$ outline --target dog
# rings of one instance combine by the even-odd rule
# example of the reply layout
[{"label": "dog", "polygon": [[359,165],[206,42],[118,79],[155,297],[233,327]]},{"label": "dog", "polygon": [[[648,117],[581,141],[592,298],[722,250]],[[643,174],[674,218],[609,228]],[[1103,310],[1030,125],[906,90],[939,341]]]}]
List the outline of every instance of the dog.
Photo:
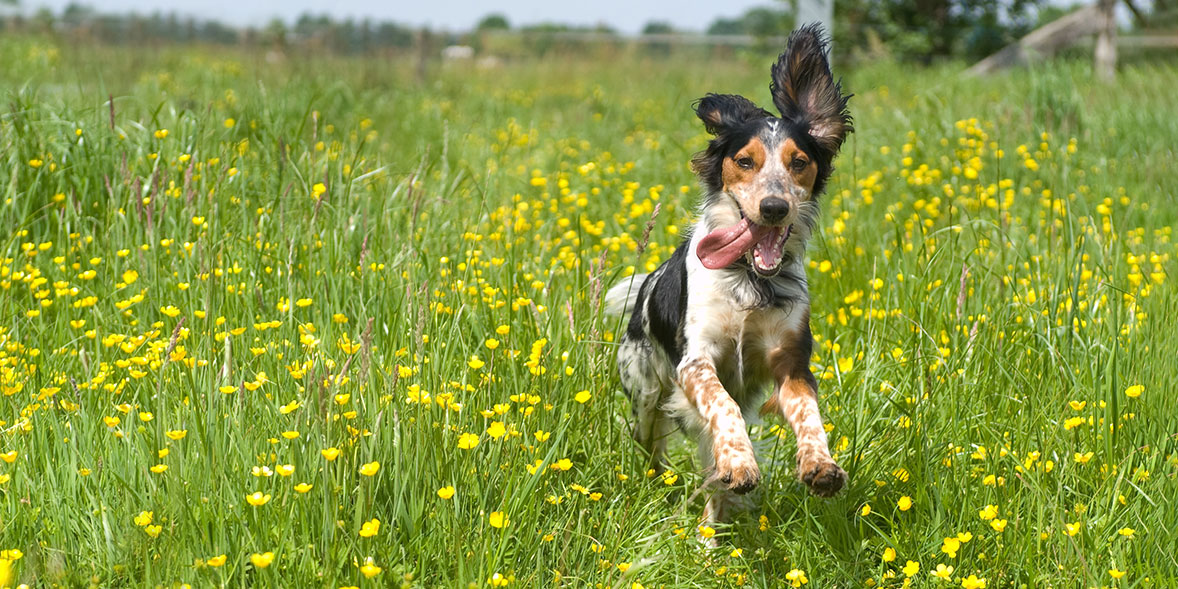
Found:
[{"label": "dog", "polygon": [[780,117],[735,94],[708,94],[693,105],[712,140],[691,160],[705,193],[696,224],[671,256],[652,273],[628,278],[608,290],[607,311],[630,318],[616,354],[621,383],[632,404],[633,436],[649,456],[651,468],[663,472],[667,439],[677,428],[698,441],[699,461],[711,472],[707,485],[715,486],[704,510],[704,521],[727,522],[738,496],[754,489],[762,478],[744,421],[767,391],[771,392],[760,413],[782,416],[792,427],[797,440],[796,475],[818,496],[829,497],[844,487],[848,474],[832,459],[817,399],[817,383],[809,368],[813,340],[809,325],[810,305],[803,256],[806,242],[818,220],[818,200],[832,172],[832,164],[853,124],[840,83],[833,78],[828,61],[829,42],[820,25],[808,25],[795,30],[771,72],[771,95]]}]

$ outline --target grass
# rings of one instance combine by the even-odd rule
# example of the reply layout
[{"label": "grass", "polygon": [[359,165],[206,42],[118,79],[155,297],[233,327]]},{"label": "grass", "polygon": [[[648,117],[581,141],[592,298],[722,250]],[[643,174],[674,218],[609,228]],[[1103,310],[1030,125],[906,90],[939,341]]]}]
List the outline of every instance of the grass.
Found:
[{"label": "grass", "polygon": [[720,549],[708,552],[695,539],[701,505],[689,445],[675,445],[671,473],[649,480],[624,422],[629,409],[612,370],[612,341],[622,323],[600,312],[603,288],[666,257],[690,223],[698,190],[686,162],[707,138],[688,105],[708,91],[743,93],[767,105],[769,55],[727,60],[510,63],[499,69],[442,66],[418,83],[408,62],[303,56],[277,62],[209,49],[130,50],[7,37],[0,44],[6,107],[0,115],[0,459],[0,586],[434,586],[767,587],[949,586],[1176,586],[1178,430],[1172,314],[1178,309],[1173,236],[1178,67],[1141,61],[1124,65],[1116,86],[1095,83],[1086,64],[1065,62],[987,79],[962,79],[952,67],[926,70],[872,63],[845,72],[857,128],[837,164],[810,253],[816,372],[835,456],[851,475],[848,489],[829,501],[808,496],[792,472],[793,440],[772,421],[753,427],[765,450],[761,505],[718,531]]}]

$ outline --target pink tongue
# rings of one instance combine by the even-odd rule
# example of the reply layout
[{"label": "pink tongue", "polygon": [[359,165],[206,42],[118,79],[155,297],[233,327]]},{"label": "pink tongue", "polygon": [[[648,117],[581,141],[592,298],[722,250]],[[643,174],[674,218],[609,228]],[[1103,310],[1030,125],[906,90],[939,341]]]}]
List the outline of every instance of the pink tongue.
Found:
[{"label": "pink tongue", "polygon": [[697,248],[697,255],[705,267],[711,269],[718,269],[727,267],[751,249],[771,229],[762,227],[750,222],[747,218],[743,218],[738,224],[714,230],[699,241]]}]

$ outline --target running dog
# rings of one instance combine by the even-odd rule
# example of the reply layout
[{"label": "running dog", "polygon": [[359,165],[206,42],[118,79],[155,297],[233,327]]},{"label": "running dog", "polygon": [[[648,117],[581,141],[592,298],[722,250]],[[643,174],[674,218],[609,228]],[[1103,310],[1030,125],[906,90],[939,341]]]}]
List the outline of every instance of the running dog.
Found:
[{"label": "running dog", "polygon": [[812,346],[809,297],[803,259],[805,245],[818,219],[818,198],[832,172],[832,162],[853,127],[847,104],[849,99],[831,73],[828,58],[828,41],[820,26],[809,25],[792,32],[784,52],[771,69],[771,95],[780,117],[739,95],[708,94],[693,106],[713,140],[691,162],[705,192],[697,223],[668,260],[650,274],[627,278],[609,290],[606,307],[615,314],[631,316],[617,353],[620,380],[632,404],[633,436],[649,455],[652,467],[662,471],[667,439],[677,428],[698,441],[699,458],[719,487],[705,507],[704,521],[728,521],[734,496],[754,489],[762,478],[743,418],[771,391],[760,412],[779,415],[791,425],[797,439],[797,475],[817,496],[832,496],[844,486],[848,475],[832,459],[817,399],[817,383],[809,368]]}]

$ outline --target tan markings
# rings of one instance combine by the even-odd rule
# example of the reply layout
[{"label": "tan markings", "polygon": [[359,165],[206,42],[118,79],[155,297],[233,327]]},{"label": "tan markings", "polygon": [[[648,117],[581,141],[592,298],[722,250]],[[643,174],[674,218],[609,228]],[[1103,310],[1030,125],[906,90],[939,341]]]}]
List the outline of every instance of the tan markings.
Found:
[{"label": "tan markings", "polygon": [[824,496],[832,495],[843,487],[846,475],[831,458],[827,444],[827,438],[817,401],[817,390],[816,381],[809,369],[809,357],[812,344],[806,316],[802,329],[786,335],[780,346],[769,352],[768,359],[777,383],[777,388],[760,410],[763,414],[774,413],[782,416],[791,426],[795,434],[797,445],[797,475],[818,494]]},{"label": "tan markings", "polygon": [[[733,156],[723,161],[721,174],[724,191],[733,197],[744,214],[756,223],[764,225],[760,212],[761,200],[768,198],[779,198],[788,202],[792,211],[796,211],[801,203],[810,199],[817,177],[817,164],[802,151],[794,140],[787,139],[779,144],[771,154],[759,137],[754,137]],[[777,224],[783,226],[793,222],[796,218],[796,212]]]},{"label": "tan markings", "polygon": [[[732,157],[724,160],[722,166],[722,180],[726,190],[738,188],[740,185],[752,182],[765,163],[767,155],[765,146],[759,138],[754,137]],[[751,161],[751,168],[742,167],[740,162],[746,158]]]},{"label": "tan markings", "polygon": [[701,359],[686,362],[679,372],[679,378],[685,397],[695,408],[706,425],[712,441],[712,448],[716,477],[728,488],[740,493],[748,492],[759,482],[760,474],[739,406],[723,387],[711,363]]},{"label": "tan markings", "polygon": [[793,139],[787,139],[782,145],[779,154],[781,160],[797,185],[805,189],[807,194],[811,194],[817,177],[817,164],[799,148]]}]

